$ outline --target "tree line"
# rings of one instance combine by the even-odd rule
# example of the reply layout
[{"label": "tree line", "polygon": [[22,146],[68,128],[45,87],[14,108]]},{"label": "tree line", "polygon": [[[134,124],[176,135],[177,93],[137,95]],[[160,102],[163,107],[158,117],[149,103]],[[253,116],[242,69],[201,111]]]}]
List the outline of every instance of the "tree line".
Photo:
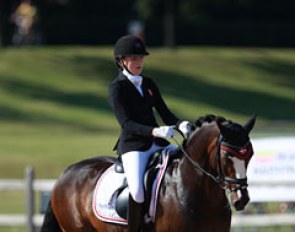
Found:
[{"label": "tree line", "polygon": [[[187,44],[242,45],[295,46],[295,16],[293,12],[295,1],[289,0],[276,1],[272,0],[265,1],[249,0],[110,0],[106,1],[88,0],[30,0],[31,4],[35,6],[38,11],[35,27],[42,36],[42,44],[113,44],[118,37],[129,32],[128,26],[132,22],[141,22],[136,26],[141,26],[146,39],[151,45],[172,46]],[[0,29],[2,45],[11,45],[12,37],[15,32],[15,25],[11,20],[11,16],[17,7],[23,0],[0,0]]]}]

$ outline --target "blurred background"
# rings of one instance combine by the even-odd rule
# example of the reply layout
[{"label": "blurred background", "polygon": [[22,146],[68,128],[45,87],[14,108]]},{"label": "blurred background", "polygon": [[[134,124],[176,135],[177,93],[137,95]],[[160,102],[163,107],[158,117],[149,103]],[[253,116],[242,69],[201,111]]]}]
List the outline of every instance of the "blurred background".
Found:
[{"label": "blurred background", "polygon": [[[114,43],[118,37],[127,32],[142,30],[149,46],[202,45],[273,46],[294,46],[295,35],[294,26],[295,17],[293,13],[295,5],[294,1],[288,0],[277,1],[273,0],[266,1],[244,0],[180,0],[118,0],[100,1],[90,0],[86,2],[79,0],[26,0],[34,6],[34,12],[26,12],[34,17],[33,29],[36,37],[34,42],[49,44],[78,44],[93,45]],[[15,21],[12,17],[22,0],[1,0],[1,36],[3,45],[10,45],[15,31]]]},{"label": "blurred background", "polygon": [[252,201],[241,216],[248,221],[234,221],[232,231],[263,232],[279,231],[284,232],[294,231],[295,173],[295,28],[295,1],[287,0],[278,1],[238,0],[110,0],[106,1],[90,0],[0,0],[0,189],[0,232],[29,232],[25,218],[29,205],[27,185],[28,169],[33,171],[36,183],[33,192],[33,210],[36,217],[41,216],[53,182],[68,165],[83,159],[100,155],[116,155],[112,150],[119,132],[119,127],[108,104],[107,93],[109,84],[116,76],[117,72],[113,56],[113,46],[119,37],[126,34],[135,34],[145,41],[151,54],[145,61],[144,74],[153,78],[160,88],[165,99],[172,111],[181,118],[194,122],[200,116],[210,113],[220,115],[243,124],[252,114],[257,113],[257,123],[251,135],[254,141],[255,158],[249,168],[249,182],[253,187]]}]

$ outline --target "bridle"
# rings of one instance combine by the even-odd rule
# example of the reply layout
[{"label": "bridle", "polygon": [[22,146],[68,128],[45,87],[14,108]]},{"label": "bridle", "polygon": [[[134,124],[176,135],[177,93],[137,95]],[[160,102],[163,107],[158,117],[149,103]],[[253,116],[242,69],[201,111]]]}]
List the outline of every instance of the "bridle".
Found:
[{"label": "bridle", "polygon": [[231,192],[239,190],[246,189],[248,185],[247,182],[247,177],[243,178],[231,178],[224,175],[221,171],[221,150],[222,150],[226,151],[229,156],[238,158],[238,159],[242,160],[246,160],[250,158],[253,154],[252,144],[251,143],[249,139],[243,146],[235,146],[221,140],[224,139],[220,133],[217,143],[218,151],[217,149],[216,162],[218,176],[216,177],[220,182],[224,184],[224,186],[228,186],[228,184],[235,184],[236,186],[235,188],[231,188],[227,187],[225,187],[231,191]]},{"label": "bridle", "polygon": [[[253,155],[253,151],[251,143],[249,139],[243,146],[235,146],[223,141],[223,137],[220,133],[217,142],[217,152],[215,160],[217,169],[217,176],[209,172],[200,166],[198,162],[192,159],[189,153],[185,150],[184,145],[180,145],[176,139],[172,138],[174,140],[185,156],[194,167],[197,170],[201,172],[209,177],[223,189],[231,191],[231,192],[246,189],[248,185],[247,182],[247,177],[243,178],[231,178],[224,175],[221,171],[221,150],[226,151],[229,156],[236,157],[239,159],[247,160],[249,158]],[[230,188],[228,184],[234,184],[237,186],[234,188]],[[185,139],[182,133],[180,133],[183,137]]]}]

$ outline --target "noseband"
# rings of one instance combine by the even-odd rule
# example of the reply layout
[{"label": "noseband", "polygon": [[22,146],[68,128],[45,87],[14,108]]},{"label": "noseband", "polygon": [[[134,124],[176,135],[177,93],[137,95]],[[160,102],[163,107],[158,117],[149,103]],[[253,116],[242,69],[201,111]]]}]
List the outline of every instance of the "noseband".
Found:
[{"label": "noseband", "polygon": [[[216,163],[218,176],[216,178],[219,182],[221,184],[231,191],[235,191],[239,190],[246,189],[248,185],[247,182],[247,177],[243,178],[231,178],[224,175],[221,171],[221,153],[220,155],[221,150],[222,150],[226,151],[229,156],[238,158],[238,159],[242,160],[246,160],[250,158],[252,156],[253,152],[252,145],[250,141],[248,140],[245,145],[241,146],[235,146],[221,140],[223,139],[221,134],[220,134],[218,139],[217,144],[218,149],[216,157]],[[237,186],[234,188],[230,188],[225,184],[234,184]]]},{"label": "noseband", "polygon": [[[248,185],[247,182],[247,177],[245,178],[231,178],[224,175],[221,171],[221,150],[222,150],[226,151],[229,156],[236,157],[239,159],[246,160],[252,156],[253,152],[252,145],[250,141],[248,140],[245,145],[240,147],[232,145],[226,142],[222,141],[223,137],[220,133],[217,142],[217,148],[218,148],[215,161],[216,162],[217,172],[217,176],[216,176],[211,173],[210,173],[200,166],[199,163],[192,159],[190,155],[186,152],[183,146],[178,144],[178,142],[173,138],[174,140],[181,149],[183,153],[194,167],[201,172],[209,177],[222,187],[222,189],[226,189],[232,192],[234,191],[246,189]],[[234,188],[229,188],[228,184],[234,184],[237,186]]]}]

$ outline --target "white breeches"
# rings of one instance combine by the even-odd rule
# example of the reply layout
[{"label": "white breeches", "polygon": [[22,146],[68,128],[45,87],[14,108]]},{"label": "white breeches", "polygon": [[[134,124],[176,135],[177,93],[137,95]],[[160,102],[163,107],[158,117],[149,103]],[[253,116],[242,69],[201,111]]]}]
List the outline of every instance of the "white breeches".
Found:
[{"label": "white breeches", "polygon": [[[146,169],[147,163],[151,155],[156,151],[162,148],[164,148],[153,144],[148,150],[144,151],[133,151],[122,154],[121,159],[122,157],[122,162],[125,173],[128,183],[129,187],[129,191],[135,202],[141,203],[144,202],[144,186],[143,182],[145,169]],[[173,145],[171,144],[166,147],[173,150],[177,148]]]}]

